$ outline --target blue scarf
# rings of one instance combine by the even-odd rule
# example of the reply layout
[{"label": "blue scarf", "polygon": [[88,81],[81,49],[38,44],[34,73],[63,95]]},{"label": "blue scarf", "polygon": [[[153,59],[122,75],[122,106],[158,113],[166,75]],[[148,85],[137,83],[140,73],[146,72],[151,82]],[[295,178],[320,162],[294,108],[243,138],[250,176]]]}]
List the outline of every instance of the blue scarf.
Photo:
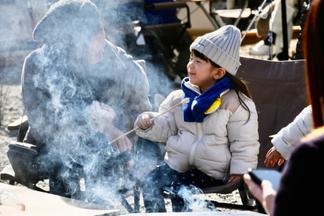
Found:
[{"label": "blue scarf", "polygon": [[202,93],[202,94],[187,87],[185,83],[189,81],[189,77],[184,78],[181,84],[181,87],[185,95],[185,98],[189,98],[189,103],[188,103],[183,107],[184,113],[184,121],[187,122],[202,122],[207,115],[206,112],[214,103],[216,100],[220,98],[220,94],[227,90],[232,88],[232,85],[230,79],[226,76],[224,76],[224,77],[207,90],[206,92]]}]

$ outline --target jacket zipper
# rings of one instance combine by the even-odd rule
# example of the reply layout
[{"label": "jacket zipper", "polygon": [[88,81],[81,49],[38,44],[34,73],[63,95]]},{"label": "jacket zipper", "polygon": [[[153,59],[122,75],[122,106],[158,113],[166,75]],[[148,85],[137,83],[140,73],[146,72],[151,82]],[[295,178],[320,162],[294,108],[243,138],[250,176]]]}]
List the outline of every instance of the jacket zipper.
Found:
[{"label": "jacket zipper", "polygon": [[203,133],[202,130],[202,123],[198,123],[196,124],[197,132],[197,140],[194,142],[192,147],[190,151],[189,162],[190,165],[192,165],[194,161],[194,155],[197,147],[202,138]]}]

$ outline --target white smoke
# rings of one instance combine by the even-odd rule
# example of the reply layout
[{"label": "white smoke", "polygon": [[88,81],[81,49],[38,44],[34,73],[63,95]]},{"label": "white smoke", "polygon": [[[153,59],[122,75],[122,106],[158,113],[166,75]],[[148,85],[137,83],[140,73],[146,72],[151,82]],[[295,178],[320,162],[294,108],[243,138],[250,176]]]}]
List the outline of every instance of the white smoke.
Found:
[{"label": "white smoke", "polygon": [[178,192],[177,193],[178,196],[184,199],[184,201],[189,209],[197,211],[218,211],[214,205],[212,205],[207,201],[202,198],[204,197],[198,196],[203,194],[203,191],[200,189],[192,185],[188,186],[181,186]]},{"label": "white smoke", "polygon": [[[65,179],[81,178],[86,184],[91,185],[91,193],[85,200],[92,200],[91,196],[100,197],[102,201],[120,200],[118,189],[126,185],[128,189],[134,185],[136,181],[123,172],[125,167],[121,164],[127,161],[127,154],[117,158],[117,154],[107,142],[112,138],[98,135],[98,131],[91,129],[91,123],[89,114],[85,112],[87,106],[81,100],[67,106],[68,101],[63,100],[79,94],[87,98],[88,89],[83,89],[70,80],[74,78],[65,79],[60,70],[63,65],[57,65],[51,69],[54,73],[47,77],[45,82],[38,82],[43,79],[42,74],[36,75],[33,80],[36,87],[49,89],[53,96],[50,103],[42,104],[54,117],[48,119],[47,124],[41,134],[46,135],[56,132],[59,136],[51,136],[49,140],[57,145],[48,148],[48,154],[42,164],[44,169],[51,167],[51,163],[56,163],[58,156],[66,169],[60,170],[60,175]],[[0,5],[0,62],[2,67],[1,78],[9,75],[5,72],[13,66],[18,67],[20,72],[24,57],[29,53],[42,45],[32,40],[32,32],[36,24],[45,13],[51,1],[1,0]],[[121,14],[115,11],[119,5],[117,1],[96,1],[106,21],[112,20],[111,24],[105,24],[107,36],[119,45],[127,48],[123,36],[124,30],[120,25],[120,20],[129,22],[129,16],[133,11],[125,11]],[[165,69],[148,62],[146,68],[150,83],[150,91],[152,99],[156,93],[166,96],[173,88],[172,84],[163,71]],[[142,178],[157,160],[154,156],[148,159],[138,156],[141,163],[140,168],[141,175],[135,177]],[[54,60],[42,55],[38,60],[39,65],[48,65]],[[70,171],[76,169],[75,164],[84,164],[83,171],[72,176]],[[98,177],[90,176],[97,181],[90,183],[88,179],[83,179],[85,173],[103,175]],[[71,192],[77,191],[79,186],[74,181],[64,182],[69,185]],[[120,92],[127,92],[127,88],[116,92],[109,92],[107,97],[122,96]],[[129,109],[120,105],[115,115],[117,120],[121,113],[128,113],[123,108]],[[134,58],[153,58],[152,53],[144,53]],[[110,70],[105,75],[92,73],[91,76],[116,76]],[[93,144],[89,144],[89,137],[94,137],[97,146],[93,149]],[[109,159],[110,166],[99,166],[106,162],[101,159]],[[17,72],[15,78],[18,83],[21,75]],[[53,123],[60,125],[60,129],[49,125]],[[98,85],[111,85],[108,83],[98,83]],[[77,33],[80,29],[69,29]],[[80,65],[69,65],[78,69]],[[76,128],[69,123],[75,122]],[[36,120],[35,124],[44,124]],[[125,77],[125,82],[132,82]],[[82,75],[83,68],[79,68]],[[58,55],[63,54],[58,51]]]}]

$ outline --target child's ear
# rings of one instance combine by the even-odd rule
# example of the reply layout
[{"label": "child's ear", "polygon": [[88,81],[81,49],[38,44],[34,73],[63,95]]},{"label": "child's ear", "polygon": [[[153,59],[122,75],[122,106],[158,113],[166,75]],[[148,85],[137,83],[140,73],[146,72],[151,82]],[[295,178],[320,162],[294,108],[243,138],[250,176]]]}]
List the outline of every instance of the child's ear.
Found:
[{"label": "child's ear", "polygon": [[215,70],[213,74],[213,78],[216,80],[218,80],[224,77],[226,73],[226,70],[223,68],[215,68]]}]

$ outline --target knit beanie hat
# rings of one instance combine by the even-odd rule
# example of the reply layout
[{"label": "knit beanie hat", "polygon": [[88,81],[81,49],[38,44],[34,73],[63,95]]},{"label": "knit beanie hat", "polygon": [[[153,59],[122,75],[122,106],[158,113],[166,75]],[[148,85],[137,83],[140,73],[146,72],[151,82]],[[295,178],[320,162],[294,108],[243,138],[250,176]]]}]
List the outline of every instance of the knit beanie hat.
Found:
[{"label": "knit beanie hat", "polygon": [[241,35],[240,30],[236,27],[232,25],[227,25],[222,27],[217,30],[199,37],[192,43],[190,47],[190,51],[195,50],[201,53],[207,57],[213,62],[222,67],[226,69],[226,71],[233,75],[235,75],[240,65],[241,65],[239,60],[240,58],[239,50],[240,52]]}]

